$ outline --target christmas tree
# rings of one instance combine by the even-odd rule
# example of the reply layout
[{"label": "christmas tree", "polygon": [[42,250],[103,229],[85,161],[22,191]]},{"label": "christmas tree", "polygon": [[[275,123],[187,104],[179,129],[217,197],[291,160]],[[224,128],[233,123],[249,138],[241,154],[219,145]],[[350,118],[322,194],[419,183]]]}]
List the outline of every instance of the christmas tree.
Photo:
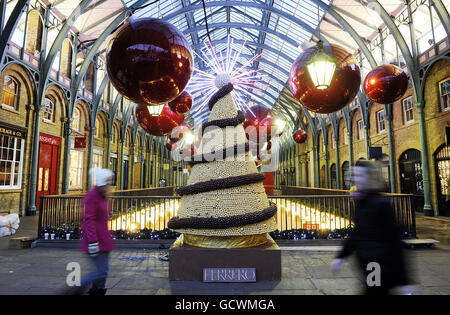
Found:
[{"label": "christmas tree", "polygon": [[265,177],[263,173],[259,173],[253,158],[249,151],[249,144],[242,124],[245,118],[244,112],[238,110],[232,97],[233,85],[230,76],[223,72],[216,77],[215,84],[219,90],[209,99],[208,105],[211,112],[208,121],[202,125],[201,132],[203,136],[195,153],[191,160],[192,169],[187,185],[178,189],[178,194],[182,196],[177,217],[172,218],[168,223],[168,227],[182,234],[182,240],[184,244],[202,247],[225,248],[234,248],[258,246],[264,244],[273,243],[268,233],[276,229],[275,215],[277,210],[275,205],[269,201],[262,183]]}]

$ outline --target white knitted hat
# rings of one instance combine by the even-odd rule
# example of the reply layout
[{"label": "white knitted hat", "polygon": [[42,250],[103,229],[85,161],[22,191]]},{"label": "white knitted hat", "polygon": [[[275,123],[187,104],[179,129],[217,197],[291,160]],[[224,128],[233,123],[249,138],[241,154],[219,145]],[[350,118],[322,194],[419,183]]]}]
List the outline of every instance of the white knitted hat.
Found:
[{"label": "white knitted hat", "polygon": [[111,170],[107,169],[99,168],[93,168],[89,171],[91,178],[92,176],[92,184],[95,186],[100,187],[105,186],[109,184],[108,181],[110,179],[114,176],[114,174]]}]

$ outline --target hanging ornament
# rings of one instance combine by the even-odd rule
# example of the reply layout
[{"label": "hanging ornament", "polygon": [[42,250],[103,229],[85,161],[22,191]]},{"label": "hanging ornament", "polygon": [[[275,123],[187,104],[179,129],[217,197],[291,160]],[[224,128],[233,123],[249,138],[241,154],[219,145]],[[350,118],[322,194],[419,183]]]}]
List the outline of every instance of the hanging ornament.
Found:
[{"label": "hanging ornament", "polygon": [[168,104],[164,105],[163,109],[159,117],[159,121],[160,129],[164,135],[169,135],[174,128],[182,124],[185,118],[183,114],[177,114],[170,110]]},{"label": "hanging ornament", "polygon": [[390,104],[400,99],[406,91],[408,87],[408,78],[405,72],[397,66],[389,64],[385,64],[377,67],[368,73],[364,81],[364,90],[368,98],[377,103],[384,104]]},{"label": "hanging ornament", "polygon": [[[260,133],[262,133],[261,122],[271,114],[271,110],[269,108],[259,105],[255,105],[248,110],[245,115],[245,120],[243,124],[244,129],[248,140],[259,142]],[[267,123],[268,121],[264,122]]]},{"label": "hanging ornament", "polygon": [[[339,46],[334,44],[324,44],[323,48],[319,47],[311,47],[302,52],[293,64],[290,72],[289,81],[290,89],[293,95],[304,107],[313,112],[320,113],[331,113],[343,108],[353,100],[357,93],[361,82],[361,77],[359,68],[351,53]],[[329,84],[323,80],[317,79],[322,75],[325,79],[330,73],[334,64],[335,68]],[[320,61],[324,54],[328,56],[326,62],[324,60]],[[320,54],[318,58],[316,54]]]},{"label": "hanging ornament", "polygon": [[306,141],[307,137],[307,133],[302,129],[297,129],[293,134],[293,138],[295,142],[300,144]]},{"label": "hanging ornament", "polygon": [[176,98],[170,102],[168,104],[171,110],[176,113],[179,114],[183,114],[187,112],[191,109],[193,101],[192,97],[189,92],[185,90]]},{"label": "hanging ornament", "polygon": [[193,61],[190,44],[180,31],[166,21],[152,18],[143,18],[139,19],[128,19],[125,24],[118,29],[109,44],[106,55],[107,69],[110,80],[119,93],[137,104],[146,105],[159,105],[172,101],[184,90],[193,72]]},{"label": "hanging ornament", "polygon": [[158,116],[150,114],[149,109],[150,107],[146,105],[136,105],[136,118],[141,127],[147,132],[155,136],[160,136],[169,135],[172,130],[176,127],[182,124],[184,119],[184,115],[176,114],[171,111],[167,104],[164,105],[160,115]]}]

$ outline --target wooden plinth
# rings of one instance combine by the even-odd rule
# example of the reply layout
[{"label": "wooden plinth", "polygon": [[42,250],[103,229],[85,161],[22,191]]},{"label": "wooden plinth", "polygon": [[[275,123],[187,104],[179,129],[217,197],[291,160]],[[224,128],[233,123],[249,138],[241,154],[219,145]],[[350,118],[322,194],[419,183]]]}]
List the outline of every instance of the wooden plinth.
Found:
[{"label": "wooden plinth", "polygon": [[190,246],[179,242],[175,242],[169,251],[169,280],[180,280],[203,281],[203,268],[256,268],[256,281],[267,280],[281,280],[281,250],[271,238],[266,245],[255,247],[230,249],[222,248],[217,249],[213,248],[206,248]]}]

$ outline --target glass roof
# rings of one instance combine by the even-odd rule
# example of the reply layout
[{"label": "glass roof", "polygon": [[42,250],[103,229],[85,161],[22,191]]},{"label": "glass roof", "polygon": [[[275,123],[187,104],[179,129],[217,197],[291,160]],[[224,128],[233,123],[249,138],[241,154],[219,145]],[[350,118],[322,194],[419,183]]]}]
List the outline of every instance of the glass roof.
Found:
[{"label": "glass roof", "polygon": [[[287,84],[289,72],[293,62],[303,50],[317,42],[318,20],[323,40],[339,45],[352,52],[358,53],[360,48],[354,38],[358,35],[368,47],[377,64],[393,62],[404,66],[403,57],[399,53],[398,45],[388,30],[373,5],[365,0],[205,0],[206,12],[210,33],[216,52],[225,51],[228,36],[234,39],[234,49],[239,49],[245,40],[246,44],[238,61],[241,65],[254,55],[261,54],[261,58],[251,64],[251,68],[258,69],[264,74],[268,84],[260,91],[252,91],[257,96],[248,98],[249,103],[260,104],[280,110],[296,118],[303,112],[298,103],[293,101]],[[145,17],[154,17],[166,20],[183,32],[197,54],[208,38],[207,35],[202,0],[92,0],[86,11],[78,18],[72,29],[88,49],[113,20],[128,10],[134,18]],[[428,7],[429,0],[410,0],[419,54],[423,52],[446,37],[446,32],[435,10]],[[407,12],[404,0],[377,0],[391,16],[396,17],[396,23],[404,38],[408,48],[412,51]],[[63,22],[81,2],[80,0],[32,0],[29,5],[34,6],[39,2],[51,7],[54,15]],[[362,74],[364,77],[372,67],[365,55],[360,53]],[[23,31],[24,22],[22,18],[12,39],[20,41]],[[209,111],[205,110],[192,117],[197,123],[207,119]],[[104,53],[109,37],[99,48],[100,56]],[[12,8],[16,0],[11,0],[7,6],[7,16]],[[194,57],[197,68],[205,70],[198,58]],[[450,0],[441,0],[444,7],[450,7]],[[344,19],[348,27],[344,27],[339,18]],[[431,32],[431,20],[434,26],[434,38]],[[349,32],[349,27],[355,31],[353,35]],[[85,55],[79,54],[78,58],[83,59]],[[384,29],[387,34],[383,35],[379,41]],[[318,3],[322,4],[318,10]],[[328,6],[327,11],[322,10]]]}]

